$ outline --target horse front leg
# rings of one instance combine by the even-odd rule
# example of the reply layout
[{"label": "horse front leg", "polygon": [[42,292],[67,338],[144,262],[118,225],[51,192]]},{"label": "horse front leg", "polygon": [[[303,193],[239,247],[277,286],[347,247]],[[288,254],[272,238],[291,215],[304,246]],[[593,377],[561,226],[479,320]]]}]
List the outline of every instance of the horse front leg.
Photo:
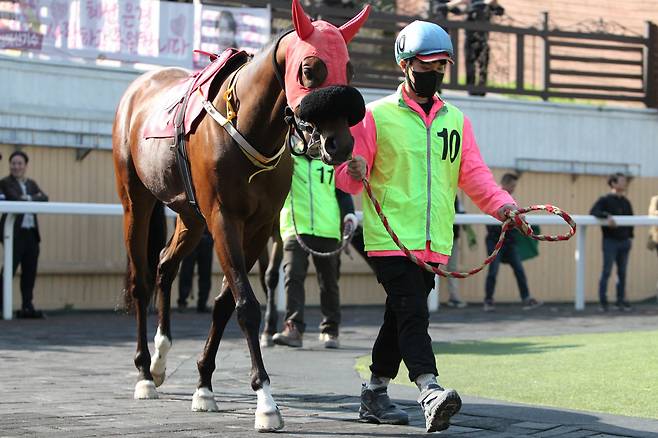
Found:
[{"label": "horse front leg", "polygon": [[[259,344],[259,328],[261,320],[261,309],[248,280],[248,269],[253,265],[263,249],[271,231],[271,223],[266,226],[261,225],[255,230],[246,230],[243,222],[225,216],[220,213],[215,218],[213,229],[213,234],[220,262],[234,298],[238,324],[246,338],[251,358],[251,387],[257,394],[257,407],[255,417],[255,430],[267,432],[279,430],[284,426],[283,419],[278,408],[271,395],[269,377],[265,369]],[[248,245],[245,249],[243,243],[246,234]]]}]

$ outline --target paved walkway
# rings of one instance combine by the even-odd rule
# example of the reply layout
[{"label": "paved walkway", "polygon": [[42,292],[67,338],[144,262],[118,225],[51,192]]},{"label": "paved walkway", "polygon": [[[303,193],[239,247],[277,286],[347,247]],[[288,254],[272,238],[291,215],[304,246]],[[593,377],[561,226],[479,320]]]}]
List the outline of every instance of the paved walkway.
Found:
[{"label": "paved walkway", "polygon": [[[0,321],[0,436],[45,436],[49,437],[124,436],[192,437],[211,436],[249,437],[258,435],[252,431],[255,397],[249,386],[249,359],[245,343],[238,328],[232,321],[220,350],[214,384],[220,409],[220,413],[191,413],[190,406],[197,376],[195,361],[202,347],[209,324],[209,315],[174,314],[173,326],[174,346],[169,356],[167,381],[160,389],[160,400],[136,401],[131,398],[136,376],[132,360],[134,349],[134,323],[131,317],[109,313],[66,313],[52,315],[45,321]],[[412,420],[410,426],[379,426],[357,423],[356,418],[360,380],[353,368],[356,357],[368,354],[383,310],[377,308],[347,308],[344,313],[341,350],[329,351],[319,348],[314,331],[309,332],[303,349],[272,348],[263,352],[272,381],[275,399],[281,408],[287,425],[279,436],[304,437],[425,437],[422,413],[414,402],[417,392],[413,387],[391,386],[391,395],[407,408]],[[456,437],[658,437],[658,421],[514,404],[466,396],[462,412],[454,417],[453,426],[439,436]],[[499,308],[497,314],[484,314],[480,309],[444,310],[432,316],[431,332],[434,340],[472,340],[508,336],[656,329],[658,308],[646,305],[629,314],[598,315],[592,310],[579,315],[566,306],[540,308],[531,315],[514,306]],[[309,327],[319,320],[317,311],[308,312]]]}]

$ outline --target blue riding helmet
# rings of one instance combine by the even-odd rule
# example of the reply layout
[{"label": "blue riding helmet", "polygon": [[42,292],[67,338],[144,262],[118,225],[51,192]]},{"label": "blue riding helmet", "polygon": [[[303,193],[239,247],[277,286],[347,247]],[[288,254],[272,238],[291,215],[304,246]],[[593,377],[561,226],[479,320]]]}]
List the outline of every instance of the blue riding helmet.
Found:
[{"label": "blue riding helmet", "polygon": [[452,63],[452,59],[454,55],[452,42],[448,33],[435,23],[417,20],[408,25],[400,31],[396,39],[395,46],[395,52],[396,62],[399,64],[401,60],[417,57],[423,61],[429,62],[441,59],[446,59]]}]

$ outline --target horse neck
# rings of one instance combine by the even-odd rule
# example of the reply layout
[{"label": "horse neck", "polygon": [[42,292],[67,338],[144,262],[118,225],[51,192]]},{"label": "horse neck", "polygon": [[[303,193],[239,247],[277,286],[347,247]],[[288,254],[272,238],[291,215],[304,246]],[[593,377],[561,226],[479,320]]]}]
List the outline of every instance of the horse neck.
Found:
[{"label": "horse neck", "polygon": [[[286,105],[286,98],[274,71],[272,60],[275,44],[265,51],[261,53],[239,72],[235,87],[235,94],[239,102],[237,122],[237,128],[252,146],[262,154],[268,156],[274,155],[281,147],[285,138],[286,126],[284,119],[284,109]],[[289,37],[283,37],[278,46],[276,58],[280,71],[285,72],[285,55]]]}]

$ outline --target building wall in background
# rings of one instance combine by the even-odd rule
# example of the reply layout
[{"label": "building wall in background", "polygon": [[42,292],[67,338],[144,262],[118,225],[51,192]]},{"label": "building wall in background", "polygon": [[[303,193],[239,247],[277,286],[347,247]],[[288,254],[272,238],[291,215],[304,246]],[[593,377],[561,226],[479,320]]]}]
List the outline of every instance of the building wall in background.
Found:
[{"label": "building wall in background", "polygon": [[[36,304],[47,309],[72,308],[113,309],[120,301],[124,278],[125,258],[121,220],[117,217],[99,217],[39,215],[43,238],[36,289]],[[94,151],[81,161],[76,161],[74,149],[64,148],[28,147],[23,149],[30,155],[28,175],[36,180],[53,201],[117,203],[111,155],[110,151]],[[577,176],[527,172],[522,174],[515,196],[521,206],[537,203],[553,203],[574,214],[586,214],[596,198],[608,190],[603,176]],[[526,264],[532,294],[548,301],[569,301],[573,299],[575,276],[574,254],[575,240],[564,243],[540,243],[540,256]],[[354,260],[343,254],[341,283],[341,295],[343,304],[381,304],[384,299],[383,291],[365,263],[354,254]],[[628,293],[631,300],[647,299],[655,294],[657,256],[644,247],[649,229],[642,227],[637,229],[629,266]],[[587,269],[586,288],[588,300],[595,301],[601,262],[600,246],[601,234],[597,228],[589,228],[587,239]],[[646,214],[649,200],[658,190],[658,177],[643,177],[632,180],[629,196],[637,214]],[[475,226],[479,244],[477,250],[471,251],[461,242],[460,268],[477,266],[485,257],[484,226]],[[511,270],[502,265],[495,299],[501,301],[518,301],[518,294]],[[460,282],[463,297],[471,301],[482,301],[485,272]],[[308,302],[313,305],[319,303],[317,283],[314,273],[307,278]],[[0,144],[0,152],[5,158],[0,164],[4,168],[0,175],[8,174],[6,157],[15,147]],[[221,281],[220,270],[215,261],[213,284],[213,292],[217,292]],[[256,276],[251,276],[252,284],[259,298],[264,299]],[[14,284],[14,304],[20,305],[17,278]],[[541,230],[546,233],[564,232],[560,227],[545,227]],[[467,212],[478,212],[468,199],[464,199]],[[496,168],[494,172],[497,179],[508,169]],[[612,297],[614,277],[610,279],[610,293]],[[173,296],[177,297],[177,283],[174,283]],[[362,202],[358,196],[357,206]]]}]

